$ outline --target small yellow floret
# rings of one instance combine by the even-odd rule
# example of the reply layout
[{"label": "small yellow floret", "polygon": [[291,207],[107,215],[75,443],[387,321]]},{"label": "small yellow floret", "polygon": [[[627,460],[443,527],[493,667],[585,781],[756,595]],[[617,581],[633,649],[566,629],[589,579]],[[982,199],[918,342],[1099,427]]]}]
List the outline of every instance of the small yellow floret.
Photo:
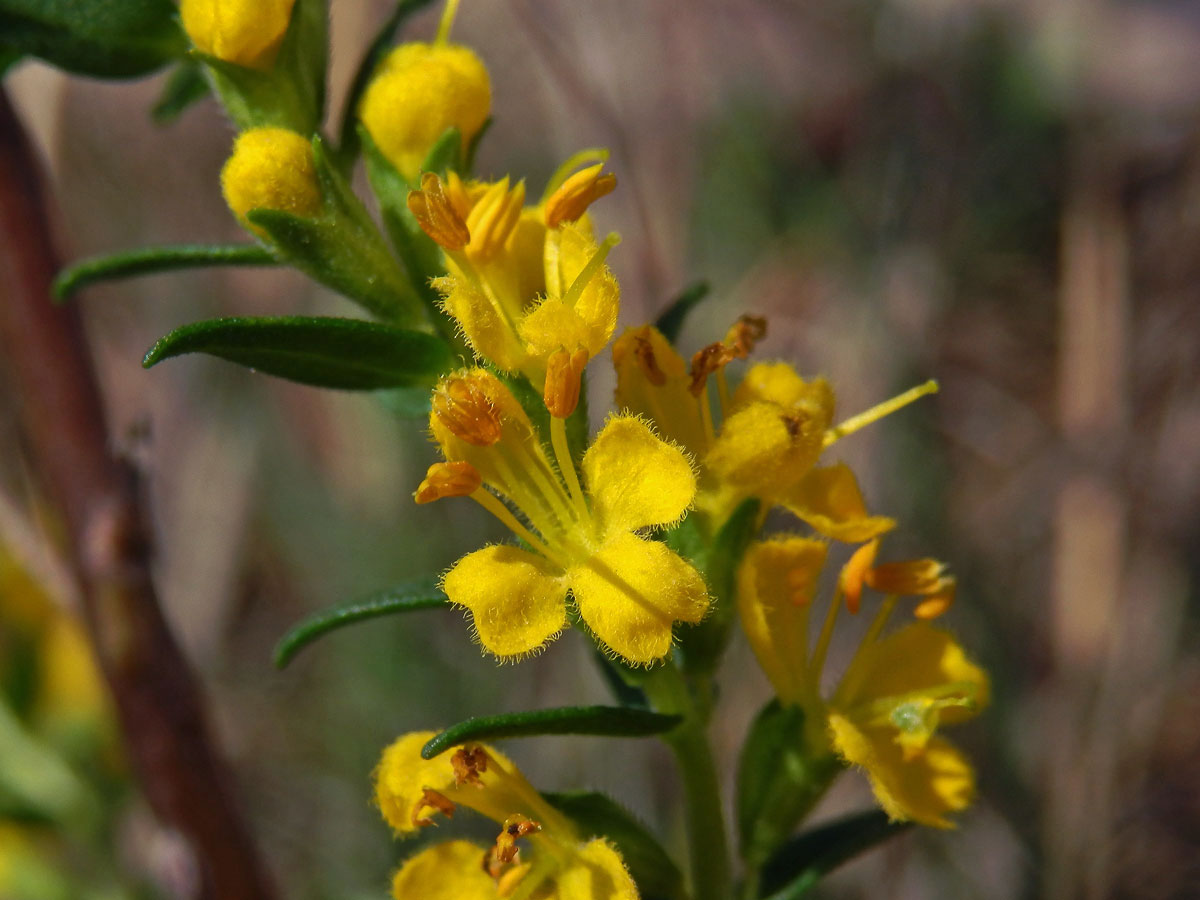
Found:
[{"label": "small yellow floret", "polygon": [[267,69],[271,67],[289,25],[294,0],[180,0],[180,14],[183,27],[197,49],[221,60],[250,68]]},{"label": "small yellow floret", "polygon": [[233,152],[221,173],[223,191],[228,205],[243,224],[257,233],[262,233],[247,221],[247,214],[254,209],[278,210],[301,216],[314,216],[321,210],[322,197],[316,174],[311,144],[305,137],[293,131],[277,128],[260,128],[243,132],[235,143]]},{"label": "small yellow floret", "polygon": [[360,118],[382,153],[408,181],[415,181],[425,157],[439,137],[450,127],[458,128],[465,146],[478,132],[490,115],[491,89],[489,76],[482,62],[472,50],[459,45],[411,43],[396,47],[384,60],[363,98],[359,111]]}]

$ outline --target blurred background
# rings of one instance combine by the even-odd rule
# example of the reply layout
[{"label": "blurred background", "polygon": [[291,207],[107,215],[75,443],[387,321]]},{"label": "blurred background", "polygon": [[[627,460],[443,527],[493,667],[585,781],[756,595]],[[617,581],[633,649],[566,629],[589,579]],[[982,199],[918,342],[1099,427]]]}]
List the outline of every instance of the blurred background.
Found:
[{"label": "blurred background", "polygon": [[[623,324],[642,324],[694,279],[708,279],[714,292],[686,325],[686,352],[717,339],[743,311],[767,316],[770,332],[757,353],[832,378],[845,414],[934,376],[942,393],[838,445],[835,455],[856,466],[872,508],[902,520],[888,553],[942,557],[960,576],[959,603],[944,620],[994,675],[995,706],[952,737],[967,746],[980,771],[981,797],[955,832],[912,831],[829,878],[819,893],[829,897],[1200,897],[1200,518],[1200,5],[1184,1],[889,0],[824,2],[511,0],[463,3],[453,37],[478,49],[493,77],[495,123],[479,154],[481,175],[523,174],[534,189],[576,148],[608,145],[621,186],[592,213],[625,239],[609,260],[623,284]],[[141,370],[144,350],[175,325],[223,314],[356,313],[296,272],[217,270],[133,280],[86,291],[82,303],[114,432],[146,471],[158,542],[157,575],[169,618],[203,680],[257,838],[288,898],[384,897],[388,873],[412,847],[396,844],[369,801],[369,775],[383,746],[405,730],[442,726],[474,714],[607,699],[583,640],[570,634],[532,662],[500,668],[480,655],[458,613],[429,612],[354,627],[321,641],[281,673],[269,664],[273,642],[304,614],[443,567],[499,532],[468,504],[413,505],[410,495],[434,453],[418,426],[395,418],[369,397],[306,389],[198,357]],[[101,85],[28,63],[8,79],[16,103],[45,159],[63,259],[169,242],[242,241],[217,185],[233,134],[211,100],[164,128],[149,121],[163,78]],[[608,789],[682,851],[677,788],[666,752],[646,742],[561,738],[509,743],[507,749],[541,789]],[[15,596],[70,608],[70,591],[21,454],[10,391],[0,384],[0,542],[7,568],[0,651],[39,646],[52,611],[21,632]],[[113,813],[112,861],[59,846],[56,868],[101,897],[124,897],[116,869],[170,884],[178,861],[123,778],[115,747],[100,772],[66,772]],[[714,736],[730,779],[744,729],[769,689],[741,643],[730,652]],[[390,3],[333,3],[332,114]],[[818,816],[870,806],[864,778],[842,777]],[[31,698],[16,706],[46,746],[66,746]],[[592,368],[594,426],[610,401],[612,382],[601,362]],[[438,12],[417,16],[405,36],[431,37]],[[111,743],[97,697],[89,740]],[[31,838],[0,824],[0,853]]]}]

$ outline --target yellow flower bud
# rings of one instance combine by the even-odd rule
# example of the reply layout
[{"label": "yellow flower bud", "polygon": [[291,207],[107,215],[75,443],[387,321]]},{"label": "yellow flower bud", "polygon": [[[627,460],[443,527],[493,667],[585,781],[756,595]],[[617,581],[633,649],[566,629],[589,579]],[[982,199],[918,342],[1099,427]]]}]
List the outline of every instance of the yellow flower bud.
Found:
[{"label": "yellow flower bud", "polygon": [[181,0],[180,13],[183,27],[197,49],[221,60],[246,67],[265,70],[271,68],[290,21],[294,0]]},{"label": "yellow flower bud", "polygon": [[490,114],[491,88],[487,69],[473,51],[460,45],[411,43],[396,47],[384,60],[363,98],[359,112],[361,120],[384,156],[410,181],[414,181],[425,157],[438,138],[450,127],[458,127],[465,145],[476,135]]},{"label": "yellow flower bud", "polygon": [[260,128],[243,132],[235,143],[233,152],[221,173],[222,186],[228,206],[246,226],[257,233],[262,232],[247,221],[246,215],[253,209],[279,210],[302,216],[314,216],[321,210],[322,198],[315,170],[312,149],[307,139],[295,132],[278,128]]}]

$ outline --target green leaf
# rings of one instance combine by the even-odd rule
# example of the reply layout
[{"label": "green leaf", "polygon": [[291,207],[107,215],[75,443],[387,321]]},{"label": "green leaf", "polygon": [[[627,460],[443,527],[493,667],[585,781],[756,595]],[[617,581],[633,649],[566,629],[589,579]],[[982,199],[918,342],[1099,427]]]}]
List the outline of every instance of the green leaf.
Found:
[{"label": "green leaf", "polygon": [[644,690],[640,686],[640,681],[644,679],[646,670],[633,668],[616,659],[610,659],[598,648],[594,648],[593,656],[607,685],[618,702],[624,707],[649,708],[649,701]]},{"label": "green leaf", "polygon": [[444,176],[448,170],[458,172],[462,170],[462,142],[461,133],[458,128],[452,126],[444,131],[431,147],[424,160],[421,167],[421,172],[432,172]]},{"label": "green leaf", "polygon": [[125,252],[88,258],[70,265],[58,274],[53,285],[54,296],[59,300],[64,300],[77,291],[94,283],[180,269],[219,266],[272,266],[278,261],[269,250],[254,244],[223,246],[183,245],[151,247]]},{"label": "green leaf", "polygon": [[437,577],[426,577],[377,593],[360,601],[319,611],[306,618],[289,630],[277,644],[273,656],[274,665],[280,669],[286,667],[302,649],[331,631],[365,620],[393,614],[425,609],[445,607],[447,603],[446,596],[437,585]]},{"label": "green leaf", "polygon": [[452,362],[444,343],[432,335],[360,320],[325,317],[232,317],[199,322],[176,329],[158,341],[146,354],[143,364],[146,369],[168,358],[198,351],[270,374],[308,385],[349,390],[370,390],[432,383]]},{"label": "green leaf", "polygon": [[842,768],[842,764],[823,747],[815,755],[807,749],[805,713],[800,707],[784,707],[776,700],[771,700],[760,712],[752,724],[743,747],[738,771],[737,820],[742,855],[750,869],[755,869],[783,843],[815,805]]},{"label": "green leaf", "polygon": [[682,875],[678,867],[647,828],[628,811],[606,795],[594,792],[577,791],[561,793],[543,793],[543,797],[556,809],[574,821],[585,838],[604,836],[615,845],[638,887],[641,900],[680,900],[685,896]]},{"label": "green leaf", "polygon": [[655,327],[672,343],[677,340],[686,318],[693,308],[699,304],[710,292],[710,286],[707,281],[697,281],[684,289],[658,318],[655,323]]},{"label": "green leaf", "polygon": [[430,759],[449,748],[464,742],[552,734],[581,734],[607,736],[640,737],[664,733],[673,729],[682,721],[681,717],[625,707],[585,706],[547,709],[477,717],[466,720],[443,731],[426,743],[422,751],[423,758]]},{"label": "green leaf", "polygon": [[398,31],[410,15],[430,4],[433,0],[400,0],[387,20],[383,24],[360,62],[347,96],[339,133],[338,156],[344,170],[348,170],[359,149],[358,109],[362,96],[369,85],[379,64],[391,49]]},{"label": "green leaf", "polygon": [[702,565],[708,587],[715,601],[712,612],[699,624],[685,629],[681,632],[680,646],[685,668],[689,672],[710,674],[715,672],[728,641],[735,613],[734,604],[734,592],[736,572],[747,547],[760,528],[760,502],[751,497],[742,503],[722,526],[704,559],[698,562]]},{"label": "green leaf", "polygon": [[137,77],[151,72],[186,53],[187,42],[177,23],[175,5],[168,0],[0,0],[0,55],[30,55],[71,73],[92,77],[117,79]]},{"label": "green leaf", "polygon": [[151,114],[153,119],[157,124],[164,125],[171,123],[187,108],[194,103],[206,97],[210,92],[210,86],[200,65],[190,60],[186,60],[177,66],[172,72],[157,103],[153,108]]},{"label": "green leaf", "polygon": [[843,818],[799,835],[780,848],[763,869],[758,896],[772,900],[795,900],[806,895],[823,877],[851,859],[906,831],[911,823],[892,823],[882,811],[872,810]]}]

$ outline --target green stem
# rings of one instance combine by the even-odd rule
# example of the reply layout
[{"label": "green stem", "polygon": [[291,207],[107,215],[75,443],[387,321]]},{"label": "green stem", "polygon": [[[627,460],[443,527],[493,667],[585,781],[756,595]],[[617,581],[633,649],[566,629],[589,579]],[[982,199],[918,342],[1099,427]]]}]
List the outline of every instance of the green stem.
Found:
[{"label": "green stem", "polygon": [[684,715],[684,723],[663,738],[675,755],[683,783],[686,820],[692,878],[692,895],[695,900],[725,900],[729,895],[731,873],[720,787],[711,747],[706,732],[706,717],[696,704],[679,670],[672,661],[652,671],[643,687],[658,712]]}]

